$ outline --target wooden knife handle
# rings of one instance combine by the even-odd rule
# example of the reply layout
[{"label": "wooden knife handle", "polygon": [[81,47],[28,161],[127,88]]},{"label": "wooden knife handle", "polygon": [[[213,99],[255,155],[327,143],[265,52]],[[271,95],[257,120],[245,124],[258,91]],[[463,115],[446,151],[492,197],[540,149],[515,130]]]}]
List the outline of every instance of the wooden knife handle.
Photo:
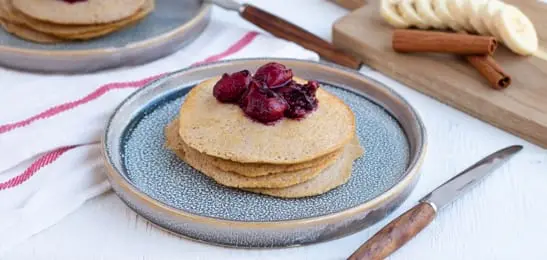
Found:
[{"label": "wooden knife handle", "polygon": [[422,202],[395,219],[379,231],[370,239],[353,253],[347,260],[377,260],[385,258],[401,247],[415,236],[429,224],[436,217],[436,211],[430,204]]},{"label": "wooden knife handle", "polygon": [[295,25],[261,9],[251,5],[244,5],[241,14],[243,18],[252,23],[278,37],[297,43],[307,49],[317,52],[322,57],[334,63],[354,69],[358,69],[361,63],[360,60],[338,49],[330,43]]}]

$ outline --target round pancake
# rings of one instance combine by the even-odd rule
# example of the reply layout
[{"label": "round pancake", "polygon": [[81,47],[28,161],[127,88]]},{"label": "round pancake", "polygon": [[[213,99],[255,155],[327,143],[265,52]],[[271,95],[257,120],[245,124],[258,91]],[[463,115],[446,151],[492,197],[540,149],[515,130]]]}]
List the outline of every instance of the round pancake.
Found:
[{"label": "round pancake", "polygon": [[106,28],[102,30],[86,32],[86,33],[77,34],[71,35],[54,35],[60,38],[62,38],[70,40],[86,40],[106,35],[122,29],[125,27],[132,25],[137,23],[149,14],[149,12],[147,13],[141,13],[137,16],[133,16],[133,18],[128,20],[124,20],[124,26]]},{"label": "round pancake", "polygon": [[357,139],[353,139],[355,141],[347,145],[341,158],[333,165],[323,171],[323,172],[313,179],[303,183],[288,187],[279,189],[266,189],[262,188],[258,189],[244,189],[248,191],[277,197],[288,198],[299,198],[313,196],[325,193],[333,189],[346,183],[351,176],[353,161],[358,158],[363,154],[363,150],[358,143]]},{"label": "round pancake", "polygon": [[237,105],[219,103],[213,95],[212,90],[219,77],[215,77],[199,84],[191,90],[181,107],[179,115],[179,135],[186,144],[202,153],[221,158],[238,162],[245,163],[295,164],[309,161],[336,151],[349,142],[355,134],[355,121],[353,113],[348,106],[335,96],[320,88],[316,91],[319,104],[318,109],[301,120],[283,119],[273,125],[267,125],[256,122],[247,117]]},{"label": "round pancake", "polygon": [[[310,161],[298,164],[286,165],[273,164],[251,163],[244,164],[232,161],[214,157],[202,153],[201,156],[206,157],[209,162],[214,166],[224,171],[237,173],[237,174],[249,177],[256,177],[276,173],[295,171],[321,165],[328,165],[334,163],[341,155],[344,149],[339,149],[334,152]],[[183,146],[188,146],[183,143],[178,132],[179,123],[177,118],[167,125],[165,129],[166,143],[167,147],[172,150],[178,150],[183,149]]]},{"label": "round pancake", "polygon": [[51,44],[62,42],[62,39],[46,34],[39,32],[33,30],[22,25],[20,25],[1,19],[0,23],[5,30],[10,33],[20,38],[38,43]]},{"label": "round pancake", "polygon": [[280,188],[287,187],[308,181],[321,173],[324,169],[329,167],[331,164],[319,166],[291,172],[279,173],[256,177],[247,177],[234,173],[224,171],[214,166],[201,154],[195,150],[185,145],[182,150],[176,150],[175,153],[183,160],[191,166],[207,176],[215,180],[216,182],[225,186],[237,188]]},{"label": "round pancake", "polygon": [[75,24],[84,25],[110,23],[124,19],[136,13],[144,4],[146,0],[89,0],[81,2],[70,3],[60,0],[17,0],[12,2],[14,7],[19,11],[26,15],[39,20],[61,24]]},{"label": "round pancake", "polygon": [[0,18],[1,18],[12,23],[16,23],[17,21],[13,18],[9,7],[8,0],[0,0]]},{"label": "round pancake", "polygon": [[9,20],[13,22],[23,24],[34,30],[69,39],[86,39],[107,34],[131,24],[147,16],[154,8],[154,0],[146,0],[143,6],[136,13],[125,19],[113,23],[94,25],[71,25],[55,24],[41,21],[25,15],[17,10],[12,5],[11,0],[0,0],[0,4],[10,16]]}]

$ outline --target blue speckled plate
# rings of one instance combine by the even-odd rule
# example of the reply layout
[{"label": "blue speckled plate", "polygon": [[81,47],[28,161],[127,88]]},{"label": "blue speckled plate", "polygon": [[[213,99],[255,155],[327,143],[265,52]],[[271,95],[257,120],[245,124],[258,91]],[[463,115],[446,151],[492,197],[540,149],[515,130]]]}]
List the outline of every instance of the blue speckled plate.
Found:
[{"label": "blue speckled plate", "polygon": [[349,182],[320,196],[298,199],[282,199],[247,192],[222,186],[197,171],[179,159],[170,151],[164,148],[164,126],[175,118],[187,92],[199,81],[224,72],[231,72],[243,69],[253,69],[270,60],[238,60],[213,64],[174,73],[153,83],[127,99],[114,114],[107,128],[104,141],[107,163],[110,167],[109,176],[116,191],[127,204],[154,223],[166,229],[188,237],[217,244],[248,247],[285,246],[317,242],[352,233],[377,221],[390,212],[404,200],[417,179],[417,168],[424,154],[425,132],[419,118],[411,107],[401,98],[386,88],[360,75],[340,68],[312,62],[289,60],[280,61],[293,69],[299,77],[319,80],[323,88],[339,97],[350,106],[356,117],[357,134],[366,151],[364,156],[354,162],[352,176]]},{"label": "blue speckled plate", "polygon": [[200,0],[156,0],[154,11],[141,21],[136,24],[100,38],[86,41],[55,44],[41,44],[23,40],[5,31],[0,26],[0,64],[17,69],[48,72],[60,72],[81,73],[119,66],[133,65],[142,63],[165,56],[183,47],[203,31],[209,20],[211,5]]}]

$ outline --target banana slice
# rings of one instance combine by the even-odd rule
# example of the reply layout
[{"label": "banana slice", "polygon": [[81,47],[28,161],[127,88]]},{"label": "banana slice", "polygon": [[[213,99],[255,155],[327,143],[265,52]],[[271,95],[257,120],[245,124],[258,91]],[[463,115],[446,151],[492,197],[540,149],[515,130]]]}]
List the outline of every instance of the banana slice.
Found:
[{"label": "banana slice", "polygon": [[431,27],[426,21],[419,16],[414,7],[415,5],[415,0],[400,0],[402,1],[398,4],[398,8],[402,16],[406,22],[421,29],[427,29]]},{"label": "banana slice", "polygon": [[407,22],[403,18],[398,11],[398,10],[397,6],[400,1],[399,0],[393,1],[395,0],[381,0],[380,13],[384,20],[389,24],[396,28],[402,29],[410,27],[411,25]]},{"label": "banana slice", "polygon": [[457,23],[453,17],[452,17],[447,5],[447,1],[450,1],[448,0],[432,0],[432,3],[433,9],[435,13],[448,27],[457,32],[465,30],[464,29],[464,28]]},{"label": "banana slice", "polygon": [[415,2],[416,10],[419,16],[429,24],[434,27],[438,29],[445,29],[447,25],[447,24],[442,21],[435,13],[433,10],[432,5],[432,0],[415,0]]},{"label": "banana slice", "polygon": [[533,24],[529,19],[522,11],[515,7],[510,5],[507,5],[499,11],[494,17],[495,21],[495,25],[505,45],[514,52],[521,55],[530,55],[538,50],[538,40],[537,33]]},{"label": "banana slice", "polygon": [[507,5],[502,2],[503,1],[495,0],[489,0],[486,5],[484,5],[482,9],[479,11],[481,19],[487,28],[491,35],[493,35],[497,40],[502,42],[504,40],[502,40],[500,35],[497,30],[495,23],[495,16]]},{"label": "banana slice", "polygon": [[448,0],[447,5],[449,11],[454,20],[468,32],[475,32],[473,28],[470,23],[468,15],[466,12],[465,7],[465,2],[468,1],[473,1],[471,0]]},{"label": "banana slice", "polygon": [[489,31],[485,24],[483,22],[480,15],[480,10],[486,5],[488,0],[468,0],[465,2],[466,6],[465,5],[466,12],[469,16],[469,20],[471,25],[475,30],[478,34],[488,36],[490,35]]}]

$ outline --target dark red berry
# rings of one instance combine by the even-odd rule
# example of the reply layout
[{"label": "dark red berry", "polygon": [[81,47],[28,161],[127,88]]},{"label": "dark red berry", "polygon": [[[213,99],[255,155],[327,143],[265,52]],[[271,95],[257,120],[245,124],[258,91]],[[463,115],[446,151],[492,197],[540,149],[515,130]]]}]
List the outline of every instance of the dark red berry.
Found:
[{"label": "dark red berry", "polygon": [[311,80],[310,82],[309,80],[305,86],[307,87],[306,91],[308,91],[308,95],[313,95],[315,97],[316,90],[319,88],[319,83],[316,81]]},{"label": "dark red berry", "polygon": [[279,63],[271,62],[273,63],[268,63],[260,67],[256,72],[254,76],[254,79],[261,81],[266,83],[269,88],[276,88],[284,86],[292,80],[293,74],[292,70]]},{"label": "dark red berry", "polygon": [[242,70],[244,71],[237,72],[230,75],[225,73],[219,81],[215,85],[213,89],[213,94],[220,102],[227,103],[235,103],[239,101],[248,88],[248,86],[252,78],[250,72],[246,70]]},{"label": "dark red berry", "polygon": [[65,2],[72,4],[73,3],[86,1],[88,0],[62,0]]},{"label": "dark red berry", "polygon": [[223,74],[222,78],[216,83],[213,89],[213,94],[220,102],[238,104],[245,114],[254,120],[265,124],[269,124],[279,120],[284,117],[296,119],[301,119],[318,107],[318,101],[316,97],[316,92],[319,87],[319,83],[315,81],[310,81],[304,85],[299,84],[292,80],[293,75],[292,71],[283,65],[278,63],[268,63],[259,68],[254,76],[251,76],[250,72],[245,70],[231,74]]},{"label": "dark red berry", "polygon": [[248,116],[262,123],[270,123],[283,118],[284,114],[288,107],[287,102],[275,92],[270,89],[261,82],[253,80],[250,85],[248,93],[241,101],[240,106]]},{"label": "dark red berry", "polygon": [[315,95],[319,85],[316,81],[309,81],[306,85],[302,85],[297,83],[293,81],[285,87],[276,89],[276,92],[285,99],[289,106],[289,107],[285,112],[286,117],[295,119],[302,118],[307,114],[312,111],[316,109],[318,105],[318,101]]}]

